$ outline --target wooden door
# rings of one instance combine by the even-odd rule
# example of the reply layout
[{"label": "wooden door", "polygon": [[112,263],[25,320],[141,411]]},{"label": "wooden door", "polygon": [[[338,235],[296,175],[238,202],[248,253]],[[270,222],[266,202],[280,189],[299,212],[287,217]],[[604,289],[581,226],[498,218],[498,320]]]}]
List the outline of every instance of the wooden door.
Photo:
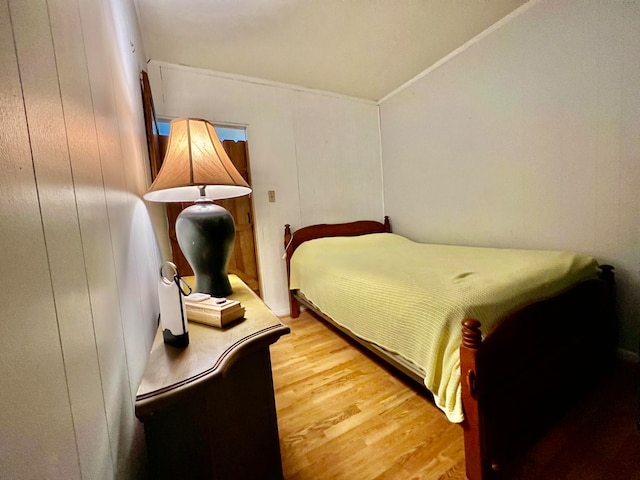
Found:
[{"label": "wooden door", "polygon": [[[259,294],[259,277],[257,264],[253,223],[253,204],[251,195],[231,199],[221,200],[215,202],[228,210],[232,215],[235,221],[236,232],[234,250],[228,266],[229,272],[235,274],[240,278],[252,289]],[[234,165],[250,186],[251,184],[246,141],[240,141],[224,140],[223,145]]]},{"label": "wooden door", "polygon": [[[253,224],[253,205],[251,195],[236,198],[214,201],[228,210],[234,218],[236,231],[234,250],[228,266],[228,272],[236,275],[240,278],[253,290],[260,296],[259,280]],[[193,271],[184,257],[178,244],[175,232],[175,222],[179,213],[192,203],[167,203],[166,207],[173,260],[182,276],[193,275]],[[238,141],[224,140],[223,145],[232,162],[244,179],[251,185],[249,166],[246,141]],[[167,145],[168,137],[163,135],[160,139],[161,158],[163,158]]]}]

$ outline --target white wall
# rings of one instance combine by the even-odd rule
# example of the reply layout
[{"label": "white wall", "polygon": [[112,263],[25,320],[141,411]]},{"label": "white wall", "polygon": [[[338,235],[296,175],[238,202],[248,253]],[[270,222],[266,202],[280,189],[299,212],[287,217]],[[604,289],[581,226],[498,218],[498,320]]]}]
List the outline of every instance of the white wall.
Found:
[{"label": "white wall", "polygon": [[622,348],[638,351],[640,281],[640,131],[640,2],[618,1],[596,2],[533,2],[521,14],[381,104],[381,124],[385,209],[395,231],[421,241],[512,247],[574,249],[616,266],[620,298]]},{"label": "white wall", "polygon": [[[371,102],[301,89],[285,85],[269,84],[257,79],[226,76],[222,74],[151,61],[148,66],[157,116],[170,118],[183,116],[202,117],[216,123],[246,125],[253,189],[258,253],[264,301],[278,314],[288,314],[285,264],[281,257],[283,253],[283,227],[287,222],[295,229],[308,224],[342,222],[363,219],[382,220],[382,189],[377,106]],[[276,203],[268,203],[267,190],[276,190]]]},{"label": "white wall", "polygon": [[160,255],[146,207],[139,198],[150,181],[138,76],[144,60],[134,9],[131,1],[53,0],[38,2],[0,0],[0,108],[3,116],[0,143],[0,260],[4,280],[0,295],[0,470],[1,478],[113,479],[140,478],[144,475],[145,457],[142,429],[134,414],[134,399],[151,344],[158,314],[156,276]]}]

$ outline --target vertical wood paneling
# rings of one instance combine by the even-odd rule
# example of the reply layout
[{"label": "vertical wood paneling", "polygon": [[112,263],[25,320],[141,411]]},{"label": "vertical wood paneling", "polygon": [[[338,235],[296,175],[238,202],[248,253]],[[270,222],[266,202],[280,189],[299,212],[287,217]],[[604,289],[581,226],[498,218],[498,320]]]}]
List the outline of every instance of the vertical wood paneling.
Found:
[{"label": "vertical wood paneling", "polygon": [[133,391],[127,361],[127,351],[123,322],[132,317],[131,312],[136,307],[126,303],[128,297],[122,293],[126,283],[124,279],[136,265],[127,259],[131,240],[129,235],[131,219],[123,170],[119,128],[115,104],[112,69],[116,68],[114,54],[110,47],[114,40],[110,37],[108,24],[112,19],[106,2],[98,6],[92,0],[80,0],[79,2],[88,73],[91,90],[100,165],[104,190],[108,235],[96,240],[106,245],[103,270],[88,272],[94,304],[94,321],[102,379],[115,476],[119,478],[128,478],[131,473],[130,457],[139,450],[132,448],[138,427],[133,412]]},{"label": "vertical wood paneling", "polygon": [[139,196],[147,184],[147,164],[138,77],[144,57],[129,46],[130,39],[139,39],[133,6],[129,0],[105,2],[82,1],[82,12],[77,0],[55,0],[31,2],[1,0],[0,5],[0,99],[3,127],[0,131],[0,261],[10,286],[1,292],[0,341],[0,478],[62,478],[109,479],[144,478],[145,460],[142,430],[133,413],[133,399],[155,329],[158,308],[155,287],[159,255],[149,216]]},{"label": "vertical wood paneling", "polygon": [[[125,349],[123,360],[129,383],[129,397],[125,399],[126,391],[121,392],[122,407],[127,407],[120,411],[121,432],[117,446],[118,460],[116,467],[118,477],[135,479],[143,477],[146,458],[142,426],[134,416],[133,401],[148,355],[158,316],[157,299],[157,285],[159,261],[159,254],[149,255],[150,243],[155,243],[146,208],[140,197],[146,190],[149,183],[149,167],[146,158],[146,146],[140,95],[139,72],[145,60],[141,43],[132,43],[140,36],[129,25],[137,25],[133,3],[112,0],[105,3],[105,10],[102,24],[111,84],[111,102],[117,125],[114,140],[118,147],[110,164],[109,177],[115,188],[120,188],[125,195],[118,195],[118,225],[115,229],[113,223],[115,217],[111,217],[112,204],[107,193],[109,209]],[[143,156],[145,162],[133,161]],[[149,301],[157,305],[150,309]],[[138,56],[133,55],[138,50]]]},{"label": "vertical wood paneling", "polygon": [[[52,0],[48,2],[64,117],[63,122],[67,137],[69,160],[75,192],[75,199],[80,233],[81,251],[76,252],[77,258],[83,260],[82,269],[73,271],[76,280],[67,285],[78,289],[74,296],[85,297],[88,304],[78,311],[74,322],[61,323],[61,333],[63,340],[66,336],[78,339],[78,346],[64,346],[73,358],[84,358],[82,363],[69,362],[69,388],[76,429],[81,469],[84,478],[106,479],[113,478],[113,467],[110,442],[102,390],[102,380],[98,359],[93,320],[93,312],[100,318],[101,313],[95,301],[95,292],[104,287],[96,284],[95,279],[104,279],[111,265],[109,248],[104,248],[104,238],[108,238],[109,233],[98,153],[82,32],[77,1]],[[89,278],[93,279],[93,284],[89,284]]]},{"label": "vertical wood paneling", "polygon": [[[146,154],[146,143],[139,142],[146,132],[142,129],[143,119],[139,108],[132,110],[131,105],[141,106],[139,81],[134,83],[130,79],[139,79],[139,66],[131,51],[142,46],[134,44],[135,34],[128,29],[127,22],[114,22],[112,18],[135,18],[135,12],[132,5],[125,2],[111,1],[112,15],[105,14],[104,29],[108,43],[110,72],[114,107],[118,128],[118,166],[121,172],[121,186],[126,193],[123,207],[125,211],[121,233],[121,247],[114,250],[122,255],[123,268],[118,272],[118,285],[123,308],[122,319],[131,391],[134,396],[142,373],[140,366],[145,364],[150,348],[147,319],[154,314],[148,308],[144,308],[142,290],[153,290],[157,296],[157,269],[148,270],[143,268],[148,249],[139,239],[143,239],[150,226],[149,221],[145,222],[146,210],[141,198],[150,181],[148,165],[130,160]],[[151,264],[158,265],[157,256]]]},{"label": "vertical wood paneling", "polygon": [[[56,316],[49,265],[53,258],[48,253],[40,210],[46,200],[57,204],[57,184],[41,185],[42,195],[36,190],[31,152],[33,148],[33,161],[43,153],[41,146],[28,144],[34,134],[27,130],[27,117],[33,121],[34,110],[25,113],[23,101],[32,108],[35,97],[44,98],[38,90],[37,79],[33,78],[34,48],[51,48],[39,35],[48,30],[47,20],[39,5],[31,7],[24,2],[11,2],[11,12],[6,1],[1,1],[0,6],[0,101],[2,107],[2,127],[0,135],[0,221],[2,228],[0,235],[0,261],[6,281],[0,295],[2,314],[0,321],[0,405],[0,452],[0,471],[5,478],[80,478],[66,378]],[[59,101],[59,96],[54,95],[52,102]],[[20,85],[20,74],[24,83]]]},{"label": "vertical wood paneling", "polygon": [[385,213],[391,216],[395,231],[421,241],[527,248],[570,249],[586,253],[616,266],[621,317],[621,348],[638,349],[640,290],[640,250],[638,242],[640,175],[638,121],[638,64],[640,60],[638,2],[538,2],[463,52],[381,104],[381,120]]}]

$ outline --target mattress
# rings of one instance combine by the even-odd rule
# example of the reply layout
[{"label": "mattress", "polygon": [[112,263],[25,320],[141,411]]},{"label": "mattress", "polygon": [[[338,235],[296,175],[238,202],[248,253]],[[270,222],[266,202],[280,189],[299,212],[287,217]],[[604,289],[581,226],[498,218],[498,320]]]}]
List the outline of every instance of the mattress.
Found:
[{"label": "mattress", "polygon": [[461,320],[473,317],[482,323],[482,331],[485,337],[500,318],[531,303],[559,294],[578,282],[597,277],[597,262],[591,257],[566,251],[522,250],[469,247],[418,243],[393,233],[379,233],[352,237],[328,237],[305,242],[296,249],[290,264],[290,288],[299,290],[325,314],[360,338],[405,359],[424,373],[424,383],[433,395],[435,403],[452,422],[461,422],[464,418],[461,401],[459,349],[461,344]]}]

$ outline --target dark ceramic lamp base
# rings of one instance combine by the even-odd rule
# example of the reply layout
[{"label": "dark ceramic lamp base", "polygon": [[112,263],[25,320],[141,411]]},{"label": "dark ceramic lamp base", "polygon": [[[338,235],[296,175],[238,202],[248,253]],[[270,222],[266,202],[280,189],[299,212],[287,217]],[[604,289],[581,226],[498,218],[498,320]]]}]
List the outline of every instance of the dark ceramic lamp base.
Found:
[{"label": "dark ceramic lamp base", "polygon": [[228,263],[233,250],[235,235],[235,229],[233,217],[227,210],[205,198],[198,200],[195,204],[184,209],[177,218],[175,227],[177,239],[182,252],[192,268],[196,279],[195,291],[209,294],[215,297],[224,297],[230,295],[232,291],[227,272]]}]

